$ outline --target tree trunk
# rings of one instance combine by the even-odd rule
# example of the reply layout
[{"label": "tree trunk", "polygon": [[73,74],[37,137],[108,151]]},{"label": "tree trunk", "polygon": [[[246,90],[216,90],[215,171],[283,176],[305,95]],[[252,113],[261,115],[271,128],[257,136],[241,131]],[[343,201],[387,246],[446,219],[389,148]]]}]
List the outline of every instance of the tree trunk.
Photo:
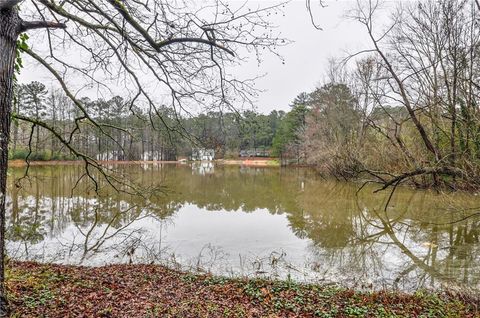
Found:
[{"label": "tree trunk", "polygon": [[16,9],[4,9],[0,11],[0,317],[6,317],[8,312],[5,291],[5,219],[6,213],[5,209],[7,172],[8,164],[8,149],[10,130],[11,112],[13,93],[14,66],[16,53],[16,42],[21,22]]}]

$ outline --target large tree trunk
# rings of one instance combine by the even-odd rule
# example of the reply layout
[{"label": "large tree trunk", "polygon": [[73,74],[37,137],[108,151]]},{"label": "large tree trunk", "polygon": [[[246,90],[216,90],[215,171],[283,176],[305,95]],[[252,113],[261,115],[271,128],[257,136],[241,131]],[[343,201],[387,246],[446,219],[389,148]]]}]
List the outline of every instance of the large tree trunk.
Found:
[{"label": "large tree trunk", "polygon": [[14,67],[16,51],[16,42],[21,22],[16,9],[0,9],[0,317],[7,317],[7,305],[5,291],[5,272],[4,268],[5,264],[5,218],[6,188],[8,161],[8,148],[10,131],[11,111],[13,92]]}]

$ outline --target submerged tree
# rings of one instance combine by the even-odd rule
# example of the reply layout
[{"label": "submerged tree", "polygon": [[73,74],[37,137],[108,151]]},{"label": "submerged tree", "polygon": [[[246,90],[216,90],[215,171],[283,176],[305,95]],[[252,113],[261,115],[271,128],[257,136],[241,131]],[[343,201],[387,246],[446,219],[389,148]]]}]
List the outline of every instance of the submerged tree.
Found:
[{"label": "submerged tree", "polygon": [[[57,82],[76,108],[73,128],[66,137],[42,119],[16,113],[12,117],[46,130],[76,157],[84,161],[86,174],[98,189],[98,174],[102,175],[110,185],[125,184],[111,176],[90,156],[72,146],[72,142],[82,129],[92,128],[111,137],[112,142],[116,142],[111,130],[122,129],[114,123],[102,123],[95,120],[95,116],[83,101],[76,98],[76,91],[83,87],[85,83],[103,95],[116,95],[111,87],[122,85],[130,94],[127,107],[134,113],[138,111],[137,105],[141,104],[147,115],[147,121],[155,129],[160,129],[157,118],[167,131],[177,130],[183,132],[181,127],[163,122],[160,110],[162,105],[167,105],[175,114],[187,114],[201,107],[221,110],[235,108],[236,103],[250,102],[255,93],[251,81],[242,81],[229,74],[229,67],[244,61],[246,53],[254,53],[260,61],[260,52],[264,49],[276,54],[276,46],[286,43],[275,34],[267,17],[279,13],[283,4],[254,9],[213,0],[205,2],[199,7],[190,2],[158,0],[143,2],[131,0],[82,0],[72,1],[34,0],[27,3],[20,0],[0,0],[0,191],[1,195],[0,208],[0,314],[5,316],[7,307],[4,286],[5,203],[9,134],[16,64],[18,69],[22,66],[21,54],[28,57],[29,62],[43,66]],[[37,45],[34,49],[27,44],[28,37],[22,34],[36,29],[47,29],[33,35],[41,37],[46,45]],[[78,84],[72,85],[72,76]],[[237,101],[229,98],[236,95]]]}]

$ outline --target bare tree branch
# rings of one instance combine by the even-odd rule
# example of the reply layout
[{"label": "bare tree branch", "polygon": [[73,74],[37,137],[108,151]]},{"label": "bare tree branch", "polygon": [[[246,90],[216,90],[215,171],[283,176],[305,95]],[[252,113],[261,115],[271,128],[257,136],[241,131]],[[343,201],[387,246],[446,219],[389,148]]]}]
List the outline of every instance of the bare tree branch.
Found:
[{"label": "bare tree branch", "polygon": [[29,30],[35,29],[48,28],[54,28],[65,29],[67,24],[54,22],[44,21],[27,21],[29,22],[24,21],[21,26],[20,31],[21,32],[25,32]]},{"label": "bare tree branch", "polygon": [[222,49],[223,50],[230,54],[231,56],[235,56],[235,53],[231,50],[213,41],[199,38],[173,38],[175,39],[170,39],[157,43],[156,47],[158,51],[159,50],[163,47],[176,43],[201,43],[205,44]]}]

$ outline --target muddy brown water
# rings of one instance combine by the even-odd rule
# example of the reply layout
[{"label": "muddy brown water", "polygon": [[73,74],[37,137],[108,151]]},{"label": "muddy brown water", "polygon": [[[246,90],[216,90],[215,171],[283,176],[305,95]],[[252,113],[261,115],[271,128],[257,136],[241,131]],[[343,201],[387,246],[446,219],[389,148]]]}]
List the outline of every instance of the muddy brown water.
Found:
[{"label": "muddy brown water", "polygon": [[375,186],[366,187],[358,193],[359,184],[325,180],[306,168],[289,169],[233,166],[215,166],[210,163],[189,165],[159,164],[120,165],[116,168],[139,184],[146,187],[145,193],[161,185],[148,199],[117,192],[102,185],[98,195],[84,174],[83,166],[77,165],[32,166],[28,178],[21,179],[25,169],[20,167],[9,169],[9,184],[7,232],[8,237],[7,252],[11,258],[68,264],[97,265],[116,263],[158,263],[181,268],[229,276],[262,276],[310,282],[333,283],[366,288],[394,288],[410,291],[420,288],[435,288],[461,286],[478,290],[480,286],[480,195],[464,193],[444,193],[398,188],[387,208],[388,191],[373,193]]}]

